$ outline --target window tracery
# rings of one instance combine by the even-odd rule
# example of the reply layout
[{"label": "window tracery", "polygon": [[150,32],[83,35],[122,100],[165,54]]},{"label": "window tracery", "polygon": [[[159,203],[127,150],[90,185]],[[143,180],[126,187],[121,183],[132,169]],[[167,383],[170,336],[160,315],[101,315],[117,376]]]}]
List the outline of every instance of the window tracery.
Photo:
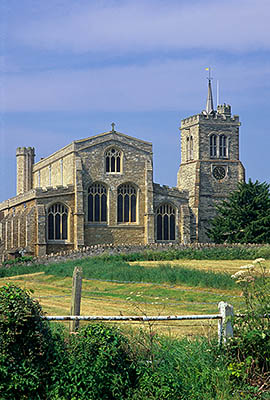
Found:
[{"label": "window tracery", "polygon": [[89,187],[88,192],[88,221],[91,222],[96,222],[98,223],[103,222],[107,222],[107,190],[105,186],[103,184],[99,183],[94,183]]},{"label": "window tracery", "polygon": [[121,171],[122,165],[121,167],[122,156],[122,152],[117,149],[113,147],[114,148],[111,148],[105,152],[105,167],[106,173],[120,173]]},{"label": "window tracery", "polygon": [[176,235],[175,234],[176,223],[175,225],[176,218],[176,211],[174,207],[172,205],[168,204],[164,204],[158,207],[156,214],[157,232],[157,240],[166,241],[171,241],[175,240]]},{"label": "window tracery", "polygon": [[136,222],[136,213],[137,197],[137,193],[136,189],[133,185],[129,184],[122,184],[122,185],[118,187],[117,196],[117,222],[123,223],[124,222]]},{"label": "window tracery", "polygon": [[48,210],[48,240],[67,240],[68,236],[68,208],[64,205],[60,203],[54,203]]}]

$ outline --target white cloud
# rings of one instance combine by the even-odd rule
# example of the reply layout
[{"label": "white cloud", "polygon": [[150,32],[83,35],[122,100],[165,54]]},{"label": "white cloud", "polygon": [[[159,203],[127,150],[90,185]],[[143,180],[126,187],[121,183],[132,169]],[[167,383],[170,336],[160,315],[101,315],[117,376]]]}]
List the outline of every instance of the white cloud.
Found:
[{"label": "white cloud", "polygon": [[237,52],[247,52],[260,49],[270,49],[270,33],[269,28],[270,6],[269,0],[230,0],[219,2],[215,0],[195,1],[176,1],[166,2],[159,0],[116,1],[99,2],[93,1],[73,6],[69,9],[63,6],[61,15],[58,10],[57,16],[52,17],[51,13],[42,15],[34,21],[30,20],[24,20],[12,28],[13,36],[19,43],[40,48],[59,51],[70,51],[75,53],[92,52],[127,53],[158,50],[198,49],[223,50]]}]

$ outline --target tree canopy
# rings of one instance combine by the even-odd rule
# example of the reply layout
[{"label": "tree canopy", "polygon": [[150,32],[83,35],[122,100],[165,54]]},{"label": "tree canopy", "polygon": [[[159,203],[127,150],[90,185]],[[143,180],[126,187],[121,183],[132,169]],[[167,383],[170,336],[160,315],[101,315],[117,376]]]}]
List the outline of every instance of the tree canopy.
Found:
[{"label": "tree canopy", "polygon": [[217,207],[217,216],[211,220],[208,232],[208,237],[216,243],[270,243],[270,193],[269,189],[270,185],[265,182],[261,183],[256,180],[254,183],[249,179],[248,183],[242,182],[238,184],[238,189],[230,194],[228,198],[222,202]]}]

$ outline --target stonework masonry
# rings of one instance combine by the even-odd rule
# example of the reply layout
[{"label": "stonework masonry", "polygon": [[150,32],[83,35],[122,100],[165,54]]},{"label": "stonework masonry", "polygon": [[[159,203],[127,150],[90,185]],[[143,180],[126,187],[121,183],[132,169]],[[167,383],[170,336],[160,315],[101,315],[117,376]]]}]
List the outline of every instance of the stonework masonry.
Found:
[{"label": "stonework masonry", "polygon": [[35,152],[34,148],[19,147],[16,152],[17,162],[17,196],[0,203],[0,255],[2,259],[13,257],[20,253],[44,257],[48,254],[70,251],[78,251],[83,248],[96,245],[115,246],[121,245],[143,246],[166,243],[185,245],[194,242],[208,242],[207,231],[209,221],[215,214],[215,206],[237,187],[237,183],[245,179],[245,171],[239,159],[239,117],[231,114],[230,106],[224,104],[218,107],[217,111],[203,112],[183,120],[181,124],[181,162],[177,178],[177,187],[161,186],[153,182],[153,163],[152,144],[115,131],[113,123],[111,131],[88,138],[75,141],[36,163],[34,162]]}]

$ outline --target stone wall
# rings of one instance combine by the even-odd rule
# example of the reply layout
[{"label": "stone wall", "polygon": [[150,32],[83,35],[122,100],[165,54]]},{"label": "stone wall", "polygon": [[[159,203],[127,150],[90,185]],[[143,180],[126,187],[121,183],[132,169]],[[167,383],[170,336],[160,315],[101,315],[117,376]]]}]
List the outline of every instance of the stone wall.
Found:
[{"label": "stone wall", "polygon": [[41,188],[62,186],[66,186],[74,183],[74,153],[64,155],[60,150],[58,153],[58,158],[54,157],[51,159],[50,157],[45,160],[47,161],[41,161],[34,166],[33,179],[34,184],[34,188]]}]

